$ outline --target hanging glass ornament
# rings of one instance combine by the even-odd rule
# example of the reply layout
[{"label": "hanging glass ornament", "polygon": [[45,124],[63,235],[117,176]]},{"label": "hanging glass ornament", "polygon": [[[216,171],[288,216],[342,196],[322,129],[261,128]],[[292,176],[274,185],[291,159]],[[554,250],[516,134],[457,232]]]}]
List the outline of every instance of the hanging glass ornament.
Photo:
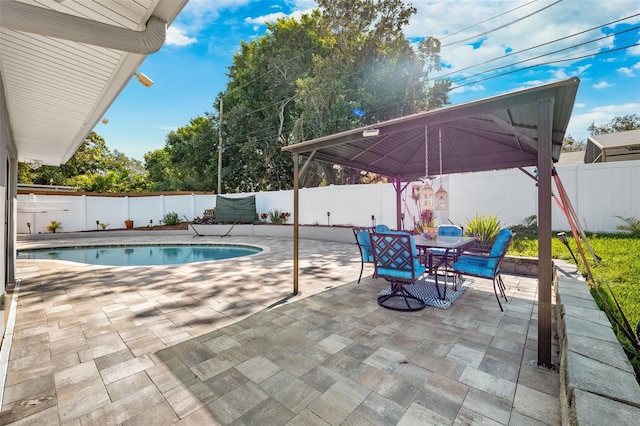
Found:
[{"label": "hanging glass ornament", "polygon": [[440,172],[439,176],[440,180],[440,185],[439,189],[435,193],[435,208],[438,210],[448,210],[448,195],[447,191],[443,188],[442,181],[442,146],[441,129],[439,129],[439,158]]},{"label": "hanging glass ornament", "polygon": [[443,187],[441,182],[439,188],[435,193],[435,205],[437,210],[447,210],[448,208],[448,194],[447,192]]}]

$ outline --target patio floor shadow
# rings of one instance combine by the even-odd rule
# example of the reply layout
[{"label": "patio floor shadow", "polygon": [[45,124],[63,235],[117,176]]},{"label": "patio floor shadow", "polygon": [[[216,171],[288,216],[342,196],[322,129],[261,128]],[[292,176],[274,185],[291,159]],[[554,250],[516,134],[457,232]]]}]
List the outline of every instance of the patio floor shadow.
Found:
[{"label": "patio floor shadow", "polygon": [[[21,262],[23,277],[4,390],[0,425],[17,421],[45,424],[198,424],[268,424],[275,425],[344,424],[560,424],[558,372],[533,367],[537,349],[536,278],[505,276],[509,300],[501,314],[490,281],[476,280],[448,310],[429,308],[416,312],[394,312],[376,305],[376,294],[387,286],[385,280],[366,278],[356,285],[360,264],[356,244],[301,241],[300,295],[291,298],[292,245],[289,239],[236,237],[228,241],[269,246],[267,254],[229,261],[168,267],[142,268],[100,268],[50,262]],[[198,242],[221,241],[212,237]]]}]

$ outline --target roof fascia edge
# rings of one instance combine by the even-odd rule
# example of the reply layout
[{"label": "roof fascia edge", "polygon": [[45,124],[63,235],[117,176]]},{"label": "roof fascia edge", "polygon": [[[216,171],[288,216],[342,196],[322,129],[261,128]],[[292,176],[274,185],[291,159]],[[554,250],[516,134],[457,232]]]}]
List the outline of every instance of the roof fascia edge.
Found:
[{"label": "roof fascia edge", "polygon": [[137,31],[111,25],[63,13],[57,11],[10,0],[1,1],[0,25],[4,28],[58,38],[131,53],[147,55],[158,51],[165,42],[166,32],[166,22],[155,16],[151,16],[147,22],[144,30]]},{"label": "roof fascia edge", "polygon": [[131,78],[132,71],[139,67],[146,57],[142,55],[126,54],[121,59],[120,66],[112,77],[109,83],[105,87],[110,91],[107,93],[103,93],[100,97],[99,101],[87,116],[82,126],[77,132],[67,150],[61,159],[59,164],[62,164],[69,160],[95,127],[96,123],[103,118],[104,112],[110,107],[127,85]]}]

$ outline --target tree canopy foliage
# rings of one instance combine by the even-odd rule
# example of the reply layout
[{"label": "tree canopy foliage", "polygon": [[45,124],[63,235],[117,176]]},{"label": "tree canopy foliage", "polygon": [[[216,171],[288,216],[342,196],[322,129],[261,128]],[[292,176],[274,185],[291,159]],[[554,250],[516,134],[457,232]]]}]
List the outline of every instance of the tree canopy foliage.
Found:
[{"label": "tree canopy foliage", "polygon": [[53,166],[45,165],[33,170],[27,163],[20,163],[18,171],[18,182],[25,184],[53,185],[70,186],[79,191],[98,192],[141,192],[147,190],[147,182],[145,169],[142,163],[116,151],[110,152],[103,137],[92,131],[89,136],[80,146],[68,162],[59,166]]},{"label": "tree canopy foliage", "polygon": [[640,118],[635,114],[630,114],[632,115],[616,116],[610,122],[603,125],[597,126],[593,122],[588,129],[591,136],[605,133],[612,133],[640,129]]},{"label": "tree canopy foliage", "polygon": [[[267,24],[266,35],[249,42],[243,41],[229,68],[229,80],[225,91],[219,94],[213,105],[216,110],[205,117],[209,124],[194,123],[169,134],[164,150],[169,155],[150,154],[146,161],[152,160],[155,175],[167,174],[161,184],[154,182],[151,187],[168,186],[174,189],[215,189],[217,182],[217,147],[220,130],[222,134],[222,192],[291,189],[293,167],[291,155],[280,150],[286,145],[448,104],[449,81],[430,83],[428,73],[439,68],[439,41],[431,37],[412,45],[401,30],[417,10],[399,0],[370,1],[366,0],[319,0],[319,8],[298,18],[282,18]],[[332,165],[313,162],[302,183],[307,186],[335,183],[355,183],[373,180],[369,174],[347,169],[334,169]]]}]

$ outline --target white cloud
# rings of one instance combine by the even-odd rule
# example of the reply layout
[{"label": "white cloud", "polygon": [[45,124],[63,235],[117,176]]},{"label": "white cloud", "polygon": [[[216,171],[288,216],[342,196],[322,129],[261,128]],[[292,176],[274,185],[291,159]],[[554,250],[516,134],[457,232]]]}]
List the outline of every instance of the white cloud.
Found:
[{"label": "white cloud", "polygon": [[635,75],[634,71],[636,71],[640,70],[640,62],[637,63],[631,67],[622,67],[615,70],[629,77],[634,77]]},{"label": "white cloud", "polygon": [[603,125],[609,122],[615,117],[634,114],[640,114],[640,103],[633,102],[617,105],[608,105],[598,106],[582,113],[573,113],[567,131],[570,134],[576,139],[585,140],[588,136],[588,127],[594,123],[598,126]]},{"label": "white cloud", "polygon": [[640,45],[637,45],[627,49],[627,53],[632,56],[640,56]]},{"label": "white cloud", "polygon": [[192,37],[188,37],[183,30],[176,27],[169,27],[167,30],[165,43],[168,45],[179,46],[184,46],[192,44],[197,42],[197,39]]},{"label": "white cloud", "polygon": [[[580,45],[602,36],[602,30],[597,28],[603,24],[630,15],[629,10],[637,9],[635,2],[630,0],[619,0],[595,7],[587,7],[580,1],[566,1],[555,4],[555,0],[508,2],[488,2],[461,0],[455,3],[443,1],[414,2],[418,12],[411,19],[405,33],[409,39],[419,39],[432,35],[438,37],[442,43],[441,57],[444,63],[451,65],[451,72],[474,66],[462,73],[471,74],[482,73],[497,67],[512,67],[493,71],[497,73],[587,55],[592,55],[607,47],[612,47],[613,37],[586,44]],[[572,61],[556,62],[553,66],[563,66],[566,76],[582,75],[587,67],[571,70]],[[482,45],[477,49],[468,49],[468,44],[454,44],[460,40],[479,40],[483,38]],[[624,22],[630,24],[640,21],[636,16]],[[578,34],[590,28],[596,28],[596,30]],[[536,12],[552,4],[548,9]]]},{"label": "white cloud", "polygon": [[579,75],[583,74],[585,71],[592,67],[592,64],[586,64],[588,65],[578,66],[576,69],[576,74]]},{"label": "white cloud", "polygon": [[603,89],[608,88],[613,86],[613,85],[605,81],[601,81],[601,82],[593,84],[592,87],[596,89]]},{"label": "white cloud", "polygon": [[629,77],[633,77],[634,76],[633,69],[631,68],[626,67],[622,67],[615,70]]},{"label": "white cloud", "polygon": [[249,17],[245,18],[245,22],[251,24],[258,24],[262,25],[268,22],[274,22],[278,19],[288,16],[282,12],[277,12],[253,18]]}]

